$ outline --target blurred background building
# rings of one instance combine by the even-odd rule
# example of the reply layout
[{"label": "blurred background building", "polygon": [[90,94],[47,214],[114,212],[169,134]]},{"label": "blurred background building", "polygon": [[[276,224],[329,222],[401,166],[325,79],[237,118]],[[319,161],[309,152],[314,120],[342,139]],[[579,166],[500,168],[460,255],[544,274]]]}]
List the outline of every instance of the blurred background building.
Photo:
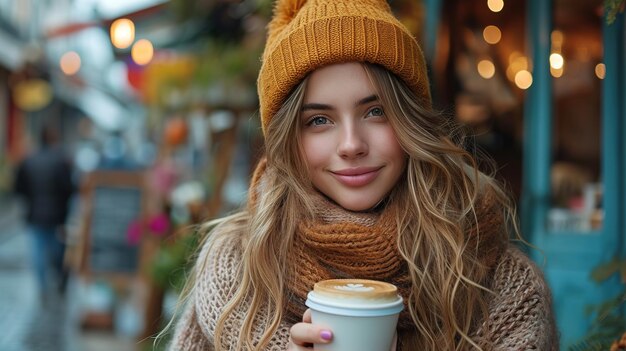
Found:
[{"label": "blurred background building", "polygon": [[[267,22],[271,16],[272,0],[0,0],[0,312],[0,325],[10,329],[0,339],[0,350],[132,350],[157,348],[150,337],[160,330],[171,314],[197,236],[190,226],[237,208],[245,199],[249,177],[262,148],[255,85]],[[562,348],[581,350],[609,344],[626,332],[623,308],[626,292],[622,277],[626,277],[626,97],[626,38],[622,0],[422,0],[392,0],[392,8],[423,45],[429,64],[435,106],[468,128],[468,147],[483,160],[493,159],[495,164],[481,163],[486,171],[493,170],[518,200],[524,238],[534,246],[526,249],[544,271],[553,292]],[[74,183],[79,187],[66,228],[66,263],[72,273],[67,296],[56,296],[56,307],[44,306],[29,291],[35,288],[28,261],[28,242],[21,219],[23,207],[12,193],[15,166],[39,144],[35,136],[49,123],[61,129],[65,149],[75,165]],[[53,332],[37,334],[45,325]]]}]

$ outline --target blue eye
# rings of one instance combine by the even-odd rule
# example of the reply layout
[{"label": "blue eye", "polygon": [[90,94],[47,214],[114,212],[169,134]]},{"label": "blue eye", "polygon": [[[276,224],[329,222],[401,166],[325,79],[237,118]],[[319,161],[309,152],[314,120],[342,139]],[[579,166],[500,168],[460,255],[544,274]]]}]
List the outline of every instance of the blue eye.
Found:
[{"label": "blue eye", "polygon": [[307,123],[307,125],[311,125],[316,126],[327,124],[329,122],[327,118],[322,116],[316,116]]},{"label": "blue eye", "polygon": [[380,107],[375,107],[370,110],[369,110],[367,115],[370,116],[378,117],[379,116],[384,116],[384,112],[382,108]]}]

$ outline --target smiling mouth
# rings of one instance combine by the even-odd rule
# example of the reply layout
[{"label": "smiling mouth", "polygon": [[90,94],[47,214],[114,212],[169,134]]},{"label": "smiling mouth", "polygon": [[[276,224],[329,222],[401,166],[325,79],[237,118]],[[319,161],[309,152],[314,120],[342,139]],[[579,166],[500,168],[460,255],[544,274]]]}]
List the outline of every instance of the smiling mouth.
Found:
[{"label": "smiling mouth", "polygon": [[382,167],[378,167],[376,168],[361,168],[349,169],[337,171],[331,171],[331,174],[341,183],[346,186],[351,187],[359,187],[367,185],[372,182],[377,178],[381,171]]}]

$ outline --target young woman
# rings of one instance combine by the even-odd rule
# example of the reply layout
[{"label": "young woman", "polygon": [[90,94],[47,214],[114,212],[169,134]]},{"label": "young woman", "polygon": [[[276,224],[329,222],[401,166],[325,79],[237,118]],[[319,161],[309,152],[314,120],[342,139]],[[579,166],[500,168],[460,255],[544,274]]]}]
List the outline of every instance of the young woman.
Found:
[{"label": "young woman", "polygon": [[385,0],[311,0],[307,1],[279,1],[272,19],[258,83],[266,157],[258,166],[253,177],[246,208],[232,216],[212,222],[187,288],[185,309],[177,323],[171,350],[305,350],[313,343],[332,343],[333,333],[311,323],[303,301],[315,282],[331,278],[360,278],[381,280],[396,284],[406,304],[397,328],[397,350],[557,350],[550,294],[539,270],[523,254],[506,243],[517,227],[512,203],[493,179],[479,172],[471,155],[461,148],[461,136],[448,120],[432,112],[425,63],[420,49],[410,33],[393,17]]}]

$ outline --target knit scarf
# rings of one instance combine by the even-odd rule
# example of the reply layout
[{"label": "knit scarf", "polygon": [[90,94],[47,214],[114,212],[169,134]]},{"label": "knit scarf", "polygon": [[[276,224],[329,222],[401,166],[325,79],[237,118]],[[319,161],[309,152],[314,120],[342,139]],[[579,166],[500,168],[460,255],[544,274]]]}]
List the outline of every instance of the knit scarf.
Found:
[{"label": "knit scarf", "polygon": [[[359,213],[346,210],[320,194],[314,194],[314,217],[311,221],[303,219],[298,225],[294,240],[289,278],[286,283],[288,300],[287,319],[293,323],[300,321],[306,307],[304,303],[308,293],[318,281],[337,278],[358,278],[385,281],[396,285],[406,304],[411,287],[411,282],[406,263],[399,253],[397,246],[397,229],[395,221],[397,206],[391,202],[378,212]],[[487,193],[481,197],[476,206],[476,213],[481,223],[468,231],[468,248],[477,247],[479,258],[486,267],[494,268],[500,255],[504,252],[506,244],[502,237],[503,217],[499,207],[492,196]],[[255,202],[259,192],[258,184],[265,169],[265,162],[261,162],[254,174],[251,189],[251,202]],[[413,324],[406,305],[400,316],[398,328],[408,330]],[[478,232],[481,238],[477,244]]]},{"label": "knit scarf", "polygon": [[[395,207],[391,204],[379,213],[356,213],[345,210],[321,195],[313,195],[315,203],[315,219],[299,222],[294,241],[291,274],[287,284],[290,302],[287,309],[292,315],[301,316],[306,308],[304,304],[307,294],[313,287],[316,282],[327,279],[346,278],[372,279],[391,283],[398,287],[400,295],[404,297],[405,303],[411,287],[411,283],[405,262],[398,252],[396,240]],[[400,324],[411,323],[406,307],[401,316]]]}]

